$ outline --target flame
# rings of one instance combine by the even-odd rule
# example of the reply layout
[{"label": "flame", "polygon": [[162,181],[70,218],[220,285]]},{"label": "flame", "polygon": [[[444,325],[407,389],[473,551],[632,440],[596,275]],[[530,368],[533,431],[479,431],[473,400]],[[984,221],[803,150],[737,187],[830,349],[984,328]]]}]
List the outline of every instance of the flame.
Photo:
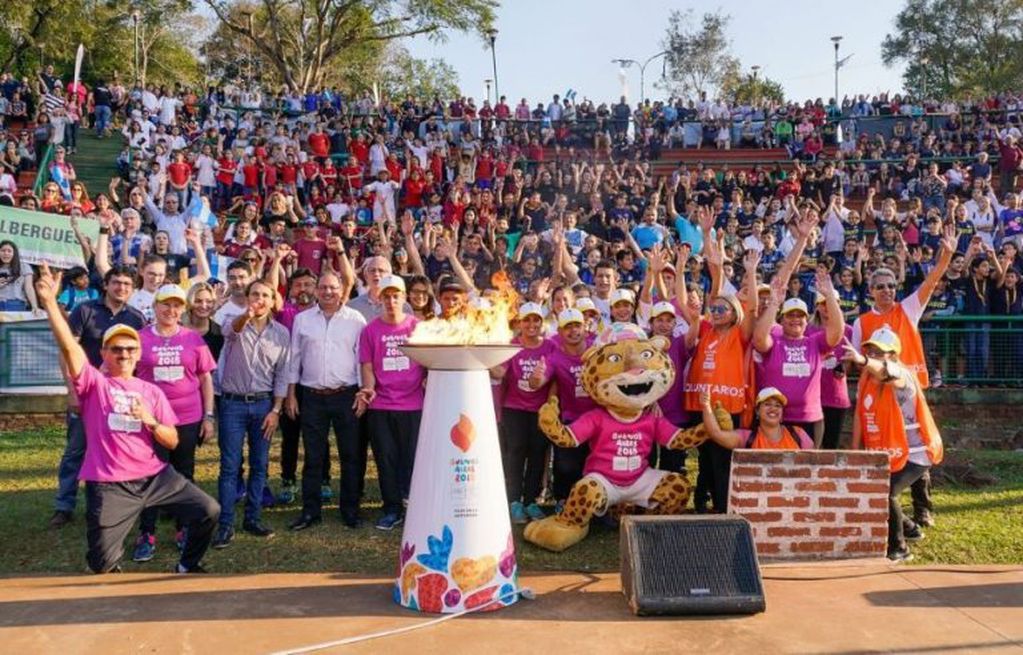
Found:
[{"label": "flame", "polygon": [[450,437],[453,444],[463,452],[467,452],[476,438],[476,429],[470,418],[464,414],[460,414],[459,421],[451,428]]},{"label": "flame", "polygon": [[449,319],[437,318],[418,323],[408,342],[415,345],[458,345],[509,344],[514,336],[511,323],[517,311],[518,296],[504,271],[499,271],[492,276],[491,281],[495,289],[486,291],[481,299],[488,302],[468,303],[460,315]]}]

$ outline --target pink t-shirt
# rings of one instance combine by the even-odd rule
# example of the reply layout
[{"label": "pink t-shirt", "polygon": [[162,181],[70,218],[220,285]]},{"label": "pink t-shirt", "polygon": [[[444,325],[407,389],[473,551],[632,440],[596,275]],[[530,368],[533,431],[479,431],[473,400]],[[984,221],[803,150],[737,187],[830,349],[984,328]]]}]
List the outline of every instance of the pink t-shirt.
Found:
[{"label": "pink t-shirt", "polygon": [[79,399],[86,440],[86,451],[79,475],[80,480],[98,482],[121,482],[140,479],[156,475],[167,465],[155,455],[152,432],[143,426],[140,420],[130,416],[133,398],[139,397],[157,421],[165,425],[178,425],[178,419],[163,392],[155,385],[137,378],[113,378],[105,376],[90,364],[86,364],[80,374],[74,381],[74,389]]},{"label": "pink t-shirt", "polygon": [[672,385],[667,392],[658,402],[663,415],[667,419],[674,425],[680,427],[689,423],[689,413],[683,409],[684,401],[683,391],[685,380],[685,368],[689,361],[691,354],[685,344],[685,335],[673,338],[668,354],[675,368],[675,377]]},{"label": "pink t-shirt", "polygon": [[[290,301],[285,301],[280,311],[276,313],[275,320],[288,329],[289,333],[291,332],[296,315],[309,307],[303,308]],[[316,306],[315,304],[310,306]]]},{"label": "pink t-shirt", "polygon": [[801,339],[790,339],[784,336],[783,329],[779,324],[771,328],[772,350],[762,354],[763,360],[761,368],[760,388],[774,386],[786,396],[788,402],[784,409],[783,420],[787,422],[813,422],[823,419],[820,387],[823,361],[825,354],[831,351],[824,331],[812,332],[808,330]]},{"label": "pink t-shirt", "polygon": [[359,338],[359,364],[371,363],[376,377],[376,396],[369,408],[375,410],[387,410],[410,411],[421,410],[423,406],[424,390],[422,383],[425,376],[423,367],[403,353],[398,347],[407,342],[418,321],[414,316],[408,314],[400,324],[389,324],[379,317],[371,321],[362,331]]},{"label": "pink t-shirt", "polygon": [[568,427],[580,445],[589,442],[591,451],[584,464],[584,474],[598,473],[617,486],[627,487],[637,481],[648,466],[648,456],[655,443],[664,446],[670,442],[677,429],[671,422],[664,418],[645,413],[632,423],[624,423],[614,418],[604,408],[598,408],[583,415]]},{"label": "pink t-shirt", "polygon": [[136,370],[137,377],[158,386],[166,396],[181,424],[191,424],[203,419],[203,408],[199,377],[216,369],[216,362],[201,336],[190,328],[181,327],[173,337],[165,338],[155,333],[155,326],[149,326],[140,331],[141,355]]},{"label": "pink t-shirt", "polygon": [[[503,405],[506,408],[534,412],[538,411],[548,397],[549,380],[536,390],[531,390],[527,382],[533,370],[543,358],[548,358],[556,348],[549,340],[543,340],[537,347],[533,348],[524,347],[508,362],[505,377]],[[517,338],[512,342],[521,345]]]},{"label": "pink t-shirt", "polygon": [[597,405],[583,388],[581,378],[583,368],[582,357],[566,353],[559,347],[555,347],[547,358],[548,376],[557,384],[557,394],[560,406],[562,421],[567,422],[572,422],[585,413],[597,407]]},{"label": "pink t-shirt", "polygon": [[[835,376],[835,370],[842,371],[842,363],[841,359],[844,353],[841,341],[836,347],[826,354],[822,364],[823,368],[821,375],[821,403],[823,408],[851,408],[851,401],[849,396],[848,379],[847,375]],[[851,341],[853,331],[851,325],[847,324],[844,327],[844,337]],[[812,326],[814,331],[824,331],[819,326]]]}]

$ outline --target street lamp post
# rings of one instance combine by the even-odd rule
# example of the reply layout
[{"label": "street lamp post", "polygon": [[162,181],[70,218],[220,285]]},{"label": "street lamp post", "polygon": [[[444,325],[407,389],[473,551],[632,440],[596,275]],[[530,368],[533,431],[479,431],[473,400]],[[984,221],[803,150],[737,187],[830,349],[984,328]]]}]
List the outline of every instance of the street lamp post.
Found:
[{"label": "street lamp post", "polygon": [[752,97],[751,99],[754,106],[756,106],[759,98],[758,73],[761,67],[758,65],[751,65],[752,77]]},{"label": "street lamp post", "polygon": [[844,38],[841,35],[831,36],[831,40],[834,44],[834,99],[836,107],[840,107],[841,105],[839,98],[839,83],[838,78],[840,65],[839,56],[840,41]]},{"label": "street lamp post", "polygon": [[489,102],[491,99],[490,93],[491,89],[491,85],[493,80],[488,78],[484,80],[486,89],[486,97]]},{"label": "street lamp post", "polygon": [[133,25],[134,38],[133,43],[133,72],[134,84],[137,88],[139,81],[139,12],[136,10],[131,13]]},{"label": "street lamp post", "polygon": [[498,80],[496,58],[496,38],[498,31],[496,28],[492,27],[485,31],[489,39],[492,55],[493,78],[495,99],[495,104],[500,101],[499,87]]},{"label": "street lamp post", "polygon": [[645,69],[649,63],[658,58],[670,53],[666,50],[657,53],[651,56],[642,63],[636,60],[623,58],[611,59],[612,63],[618,63],[622,68],[634,65],[638,67],[640,71],[640,103],[645,102]]}]

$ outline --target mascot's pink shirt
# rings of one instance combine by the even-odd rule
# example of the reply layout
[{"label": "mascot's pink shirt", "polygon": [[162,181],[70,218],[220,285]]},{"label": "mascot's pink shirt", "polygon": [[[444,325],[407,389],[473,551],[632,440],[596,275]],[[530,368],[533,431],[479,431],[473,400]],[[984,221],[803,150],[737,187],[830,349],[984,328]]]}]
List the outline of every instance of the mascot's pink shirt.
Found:
[{"label": "mascot's pink shirt", "polygon": [[671,422],[664,418],[645,413],[637,420],[630,423],[619,422],[602,407],[588,412],[572,423],[569,428],[579,444],[589,443],[590,453],[584,465],[584,474],[598,473],[616,486],[627,487],[635,483],[648,467],[647,458],[655,443],[665,446],[670,442],[677,429]]}]

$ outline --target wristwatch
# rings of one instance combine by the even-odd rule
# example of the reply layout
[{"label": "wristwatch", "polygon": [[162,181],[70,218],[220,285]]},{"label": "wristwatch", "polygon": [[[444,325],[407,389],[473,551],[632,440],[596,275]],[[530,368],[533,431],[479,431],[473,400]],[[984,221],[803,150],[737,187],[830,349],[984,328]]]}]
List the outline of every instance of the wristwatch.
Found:
[{"label": "wristwatch", "polygon": [[208,420],[212,420],[215,418],[215,414],[212,412],[208,412],[204,414],[204,419]]}]

